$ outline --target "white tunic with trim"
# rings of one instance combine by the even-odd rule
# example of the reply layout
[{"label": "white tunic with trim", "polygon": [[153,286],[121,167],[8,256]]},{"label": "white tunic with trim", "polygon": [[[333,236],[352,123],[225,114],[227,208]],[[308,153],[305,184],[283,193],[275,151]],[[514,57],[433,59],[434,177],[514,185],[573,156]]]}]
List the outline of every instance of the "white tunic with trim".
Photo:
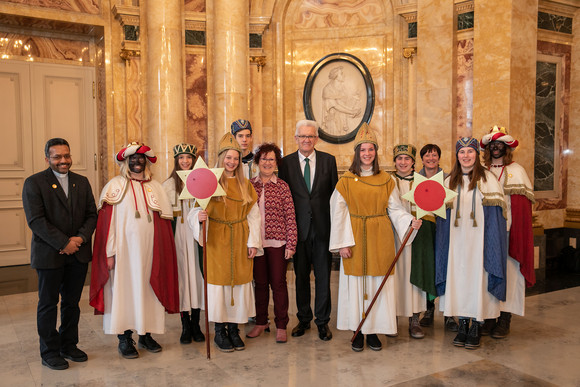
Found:
[{"label": "white tunic with trim", "polygon": [[[419,313],[426,310],[426,292],[411,283],[412,245],[409,243],[404,249],[395,267],[395,286],[397,298],[397,316],[410,317],[415,313]],[[395,175],[393,177],[397,183],[399,195],[403,195],[410,191],[411,187],[411,181],[398,179]],[[400,198],[401,203],[409,214],[414,209],[409,201]],[[398,234],[396,228],[394,231],[398,237],[395,238],[396,244],[397,251],[401,244],[401,239],[405,236]]]},{"label": "white tunic with trim", "polygon": [[178,271],[180,310],[188,312],[192,309],[204,309],[203,278],[198,258],[198,244],[195,240],[192,228],[184,221],[193,207],[196,200],[192,199],[178,200],[179,193],[176,192],[174,178],[169,178],[162,184],[170,200],[173,207],[174,217],[176,214],[175,241]]},{"label": "white tunic with trim", "polygon": [[[171,218],[171,207],[165,192],[159,182],[151,181],[143,184],[145,195],[139,182],[116,176],[103,188],[99,202],[99,209],[104,201],[112,205],[112,214],[106,249],[107,257],[115,256],[115,268],[110,271],[110,277],[104,287],[104,299],[105,309],[103,319],[104,333],[109,334],[122,334],[125,330],[134,329],[140,336],[149,333],[160,334],[165,332],[165,309],[156,296],[150,283],[153,255],[154,231],[154,221],[148,221],[146,199],[149,209],[149,216],[153,217],[153,209],[159,211],[161,216],[167,219]],[[140,217],[136,218],[136,202]]]}]

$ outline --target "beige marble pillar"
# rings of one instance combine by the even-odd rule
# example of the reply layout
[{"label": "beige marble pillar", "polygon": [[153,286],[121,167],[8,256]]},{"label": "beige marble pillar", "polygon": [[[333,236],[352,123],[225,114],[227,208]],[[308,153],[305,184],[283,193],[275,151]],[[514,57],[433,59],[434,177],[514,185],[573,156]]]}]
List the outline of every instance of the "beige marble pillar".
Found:
[{"label": "beige marble pillar", "polygon": [[515,155],[515,160],[523,165],[533,182],[535,103],[535,88],[537,41],[537,22],[538,0],[488,0],[475,2],[474,53],[473,126],[473,135],[478,138],[487,133],[493,125],[505,126],[513,137],[519,140],[520,144]]},{"label": "beige marble pillar", "polygon": [[183,5],[183,1],[167,0],[146,0],[142,6],[145,28],[145,34],[140,35],[145,43],[146,73],[146,103],[145,140],[159,158],[154,166],[155,179],[162,180],[168,177],[173,167],[172,146],[184,140],[185,126],[184,76]]},{"label": "beige marble pillar", "polygon": [[455,138],[452,118],[453,106],[453,63],[450,59],[454,50],[454,5],[452,1],[442,0],[417,0],[417,9],[418,25],[416,66],[417,100],[416,106],[417,116],[417,137],[414,144],[420,149],[424,144],[435,142],[441,147],[442,153],[441,167],[449,172],[453,159]]},{"label": "beige marble pillar", "polygon": [[210,121],[208,142],[209,160],[215,160],[217,150],[217,142],[224,133],[230,130],[231,123],[237,119],[249,119],[248,99],[249,83],[249,0],[213,0],[211,6],[211,30],[209,29],[211,44],[211,76],[207,82],[211,82],[212,100],[210,107]]},{"label": "beige marble pillar", "polygon": [[418,151],[422,145],[417,144],[417,122],[416,118],[417,114],[416,74],[416,62],[414,57],[416,50],[415,50],[409,55],[411,55],[408,59],[408,93],[407,98],[408,120],[408,141],[418,147]]}]

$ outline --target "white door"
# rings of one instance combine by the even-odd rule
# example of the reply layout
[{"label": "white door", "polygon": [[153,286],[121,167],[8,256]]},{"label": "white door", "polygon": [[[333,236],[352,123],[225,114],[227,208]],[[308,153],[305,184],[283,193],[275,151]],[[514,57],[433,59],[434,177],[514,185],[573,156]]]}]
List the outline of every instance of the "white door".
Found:
[{"label": "white door", "polygon": [[48,168],[44,158],[44,145],[47,140],[54,137],[63,137],[70,143],[73,160],[72,170],[88,177],[94,193],[98,192],[97,177],[95,101],[93,95],[94,69],[85,67],[8,61],[0,63],[0,117],[9,117],[7,125],[1,124],[4,128],[2,135],[6,152],[0,152],[0,267],[5,266],[29,263],[30,231],[27,227],[22,207],[21,196],[22,185],[27,176]]}]

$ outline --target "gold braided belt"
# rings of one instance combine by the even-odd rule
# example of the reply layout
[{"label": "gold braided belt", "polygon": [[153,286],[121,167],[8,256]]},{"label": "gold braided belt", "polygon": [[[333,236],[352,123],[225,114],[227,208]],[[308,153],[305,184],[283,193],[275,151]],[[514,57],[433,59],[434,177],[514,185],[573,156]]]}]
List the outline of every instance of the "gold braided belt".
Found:
[{"label": "gold braided belt", "polygon": [[230,262],[231,284],[231,306],[234,306],[233,290],[234,286],[234,250],[233,245],[234,229],[233,225],[244,222],[248,218],[244,218],[237,220],[229,221],[221,219],[209,217],[208,218],[210,221],[225,225],[229,227],[230,231]]},{"label": "gold braided belt", "polygon": [[[366,287],[367,265],[367,220],[371,218],[375,218],[379,217],[388,216],[386,211],[382,214],[368,215],[364,215],[350,214],[351,217],[359,219],[362,219],[363,223],[363,242],[362,246],[363,268],[363,299],[364,300],[368,300],[367,288]],[[363,319],[365,314],[363,310]],[[364,305],[364,301],[363,301],[363,305]]]}]

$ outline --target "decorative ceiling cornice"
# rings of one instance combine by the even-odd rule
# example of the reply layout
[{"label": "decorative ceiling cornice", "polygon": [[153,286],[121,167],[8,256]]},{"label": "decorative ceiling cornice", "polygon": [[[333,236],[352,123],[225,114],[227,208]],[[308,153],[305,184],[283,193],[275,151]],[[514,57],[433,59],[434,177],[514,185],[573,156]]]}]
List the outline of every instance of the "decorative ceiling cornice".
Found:
[{"label": "decorative ceiling cornice", "polygon": [[112,9],[112,12],[115,17],[120,23],[122,26],[127,25],[139,26],[140,20],[140,16],[139,18],[140,11],[138,6],[128,6],[115,4]]}]

